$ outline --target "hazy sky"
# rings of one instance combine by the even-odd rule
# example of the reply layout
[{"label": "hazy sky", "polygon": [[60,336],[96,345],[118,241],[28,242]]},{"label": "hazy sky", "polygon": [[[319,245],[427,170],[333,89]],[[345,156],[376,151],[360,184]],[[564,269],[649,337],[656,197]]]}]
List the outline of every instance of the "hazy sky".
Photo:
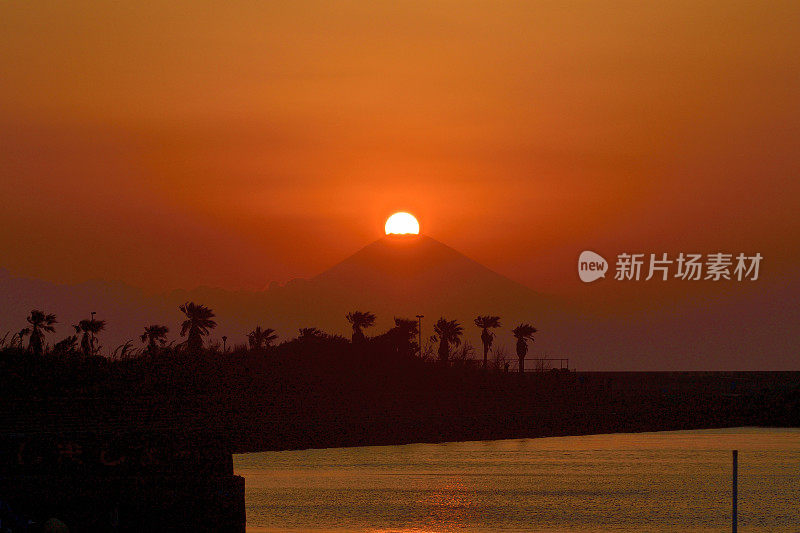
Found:
[{"label": "hazy sky", "polygon": [[759,251],[770,264],[766,276],[790,276],[797,272],[800,186],[800,2],[464,2],[447,2],[0,2],[0,266],[22,275],[69,283],[92,278],[117,279],[152,289],[205,285],[260,288],[271,282],[312,276],[382,235],[384,219],[396,209],[416,213],[425,232],[494,269],[536,289],[555,292],[580,286],[573,268],[579,251]]}]

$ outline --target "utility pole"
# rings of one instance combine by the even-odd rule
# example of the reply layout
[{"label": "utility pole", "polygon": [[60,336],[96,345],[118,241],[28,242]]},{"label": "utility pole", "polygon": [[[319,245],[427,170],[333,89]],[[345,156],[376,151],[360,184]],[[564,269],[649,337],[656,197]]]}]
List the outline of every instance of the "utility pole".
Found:
[{"label": "utility pole", "polygon": [[91,334],[91,349],[92,355],[95,355],[95,344],[94,325],[95,319],[94,319],[96,312],[92,310],[91,315],[91,321],[90,319],[92,329]]},{"label": "utility pole", "polygon": [[732,464],[733,468],[732,477],[732,532],[737,533],[737,526],[738,488],[738,450],[732,450]]},{"label": "utility pole", "polygon": [[418,328],[419,348],[419,354],[421,358],[422,356],[422,333],[421,320],[425,316],[420,314],[421,315],[415,315],[418,320]]}]

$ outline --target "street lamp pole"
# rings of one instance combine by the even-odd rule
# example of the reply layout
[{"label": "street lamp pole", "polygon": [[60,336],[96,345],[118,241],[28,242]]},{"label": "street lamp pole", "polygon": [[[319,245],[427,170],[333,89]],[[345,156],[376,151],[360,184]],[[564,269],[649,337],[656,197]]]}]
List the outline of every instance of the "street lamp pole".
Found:
[{"label": "street lamp pole", "polygon": [[421,319],[425,316],[420,314],[421,315],[415,315],[418,320],[418,328],[419,348],[419,353],[421,358],[422,356],[422,334]]},{"label": "street lamp pole", "polygon": [[95,356],[95,344],[94,325],[95,319],[94,319],[96,312],[92,310],[91,315],[91,321],[90,319],[92,329],[91,334],[91,354]]}]

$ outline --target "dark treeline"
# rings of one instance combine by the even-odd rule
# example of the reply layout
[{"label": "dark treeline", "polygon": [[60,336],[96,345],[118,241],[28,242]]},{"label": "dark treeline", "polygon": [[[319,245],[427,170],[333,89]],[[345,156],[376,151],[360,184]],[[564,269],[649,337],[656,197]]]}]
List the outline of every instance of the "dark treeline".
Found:
[{"label": "dark treeline", "polygon": [[[185,317],[180,326],[180,342],[168,340],[169,326],[153,324],[145,326],[140,338],[141,346],[137,346],[130,340],[102,354],[99,337],[107,325],[105,320],[96,319],[93,311],[90,319],[83,319],[73,326],[75,333],[50,345],[46,336],[55,332],[56,315],[33,309],[27,319],[29,325],[18,332],[8,332],[0,340],[0,349],[25,352],[32,357],[50,357],[73,359],[103,356],[115,360],[158,357],[183,354],[229,354],[227,336],[221,336],[222,343],[205,340],[217,325],[215,312],[205,305],[188,302],[178,307]],[[351,344],[358,345],[377,342],[391,351],[428,360],[434,359],[434,350],[439,363],[449,364],[473,359],[476,350],[468,343],[462,344],[463,326],[457,321],[442,317],[433,325],[434,335],[429,338],[427,346],[422,343],[418,320],[394,317],[394,327],[370,339],[363,330],[374,327],[376,317],[372,312],[352,311],[344,317],[352,328]],[[500,316],[486,315],[475,318],[474,325],[481,330],[484,371],[493,368],[508,371],[509,367],[504,348],[494,349],[492,361],[488,358],[495,336],[493,330],[501,327]],[[231,351],[260,350],[270,349],[278,338],[275,330],[258,325],[243,337],[247,340],[247,344],[234,344]],[[524,373],[524,360],[537,329],[528,323],[521,323],[512,330],[516,342],[517,370]],[[299,336],[280,344],[291,344],[295,341],[311,338],[334,344],[344,341],[342,336],[328,334],[314,327],[299,328]]]},{"label": "dark treeline", "polygon": [[[30,314],[30,331],[0,350],[1,397],[6,407],[0,414],[0,431],[37,432],[164,430],[183,432],[198,430],[215,432],[237,451],[436,441],[488,439],[611,432],[756,425],[797,426],[800,421],[800,380],[797,373],[580,373],[565,371],[510,373],[492,349],[492,330],[500,326],[500,319],[491,315],[476,317],[475,324],[482,332],[483,359],[472,359],[460,338],[464,326],[443,318],[435,324],[435,337],[420,351],[417,320],[397,318],[392,329],[369,338],[365,331],[374,326],[374,314],[355,311],[342,318],[352,325],[351,339],[304,327],[296,337],[278,343],[274,330],[257,325],[246,337],[247,343],[219,346],[206,340],[215,325],[214,313],[203,305],[187,304],[181,307],[186,319],[178,327],[181,343],[169,343],[167,326],[155,324],[144,327],[137,350],[116,349],[116,357],[100,356],[95,347],[102,330],[88,323],[86,341],[75,339],[68,349],[45,348],[49,314]],[[536,328],[527,323],[514,328],[522,358]],[[30,341],[37,330],[40,340]]]}]

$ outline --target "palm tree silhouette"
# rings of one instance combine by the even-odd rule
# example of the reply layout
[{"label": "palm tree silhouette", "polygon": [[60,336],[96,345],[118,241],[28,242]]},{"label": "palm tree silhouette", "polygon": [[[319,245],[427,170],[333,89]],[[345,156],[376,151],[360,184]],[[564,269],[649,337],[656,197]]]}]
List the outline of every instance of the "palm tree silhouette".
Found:
[{"label": "palm tree silhouette", "polygon": [[105,320],[97,320],[93,318],[81,320],[78,325],[74,325],[76,334],[82,332],[83,334],[81,340],[81,351],[85,356],[94,355],[96,350],[94,345],[96,340],[95,336],[104,329],[106,322]]},{"label": "palm tree silhouette", "polygon": [[154,324],[144,327],[144,333],[140,336],[142,343],[147,342],[148,346],[146,351],[151,355],[157,354],[159,344],[162,348],[166,343],[166,335],[170,329],[166,326]]},{"label": "palm tree silhouette", "polygon": [[523,323],[512,330],[514,337],[517,338],[516,346],[516,350],[519,362],[519,372],[524,373],[524,360],[528,350],[527,341],[534,342],[533,334],[538,331],[535,327],[527,323]]},{"label": "palm tree silhouette", "polygon": [[255,329],[248,334],[248,341],[251,350],[260,350],[271,345],[278,337],[274,329],[269,328],[263,329],[258,325]]},{"label": "palm tree silhouette", "polygon": [[494,334],[489,329],[501,327],[500,321],[500,317],[488,315],[486,316],[478,316],[474,322],[477,327],[482,328],[481,339],[483,346],[483,366],[486,370],[488,363],[488,352],[493,342]]},{"label": "palm tree silhouette", "polygon": [[368,328],[374,325],[376,317],[373,313],[369,312],[354,311],[354,312],[347,313],[346,318],[351,325],[353,330],[352,337],[352,343],[358,343],[366,341],[362,328]]},{"label": "palm tree silhouette", "polygon": [[186,348],[189,352],[196,353],[201,352],[203,345],[202,336],[208,335],[211,329],[215,328],[217,324],[213,319],[215,316],[214,312],[206,306],[192,302],[188,302],[178,307],[185,315],[187,319],[182,324],[180,336],[186,336],[188,331],[187,340],[185,344]]},{"label": "palm tree silhouette", "polygon": [[47,314],[39,310],[32,310],[30,314],[26,319],[30,326],[23,329],[19,332],[20,344],[23,337],[30,335],[28,350],[35,355],[42,355],[44,348],[44,332],[54,332],[53,324],[57,323],[55,314]]},{"label": "palm tree silhouette", "polygon": [[460,338],[463,332],[462,326],[455,320],[449,321],[442,317],[437,322],[434,326],[435,338],[438,338],[439,342],[438,354],[441,362],[447,363],[449,358],[450,345],[457,346],[461,343]]}]

